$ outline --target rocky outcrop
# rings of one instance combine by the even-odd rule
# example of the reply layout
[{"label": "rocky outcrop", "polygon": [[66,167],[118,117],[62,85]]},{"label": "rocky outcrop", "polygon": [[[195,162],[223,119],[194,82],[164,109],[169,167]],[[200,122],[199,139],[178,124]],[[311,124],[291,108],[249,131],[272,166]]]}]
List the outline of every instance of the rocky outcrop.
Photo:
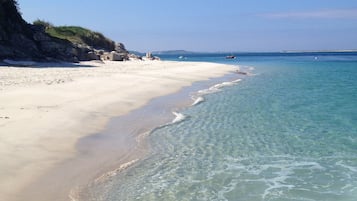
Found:
[{"label": "rocky outcrop", "polygon": [[118,53],[123,53],[128,54],[129,53],[126,49],[123,43],[116,43],[115,47],[115,51]]},{"label": "rocky outcrop", "polygon": [[28,60],[49,61],[61,60],[64,61],[78,61],[77,55],[75,53],[75,47],[70,42],[54,38],[45,33],[42,27],[36,26],[29,24],[23,20],[17,9],[17,4],[15,0],[0,0],[0,59]]},{"label": "rocky outcrop", "polygon": [[[54,37],[46,33],[46,26],[28,24],[21,16],[17,8],[17,2],[14,0],[0,0],[0,60],[8,59],[15,60],[53,61],[63,61],[76,62],[86,60],[95,60],[100,58],[100,56],[97,49],[101,49],[101,43],[105,40],[91,40],[90,42],[91,46],[84,44],[77,44],[65,39]],[[128,52],[122,43],[115,44],[115,50],[118,54],[123,55],[123,60],[127,59]],[[114,47],[114,42],[110,40],[111,41],[105,43],[103,47],[104,51],[112,51]],[[98,35],[104,37],[99,33],[95,33]],[[86,42],[86,38],[82,39]],[[105,50],[111,47],[109,50]]]}]

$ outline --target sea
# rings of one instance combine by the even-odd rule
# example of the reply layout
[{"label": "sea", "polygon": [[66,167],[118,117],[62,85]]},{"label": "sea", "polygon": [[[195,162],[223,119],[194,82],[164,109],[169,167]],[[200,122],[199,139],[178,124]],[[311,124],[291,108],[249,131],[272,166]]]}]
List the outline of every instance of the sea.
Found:
[{"label": "sea", "polygon": [[98,184],[91,188],[87,200],[112,201],[126,200],[159,201],[299,201],[357,201],[357,52],[338,52],[322,53],[235,53],[236,59],[226,59],[224,54],[215,54],[159,55],[163,60],[208,62],[235,65],[245,74],[233,74],[196,85],[186,94],[193,101],[184,107],[172,108],[174,117],[170,123],[156,127],[146,138],[150,146],[148,154],[134,165]]}]

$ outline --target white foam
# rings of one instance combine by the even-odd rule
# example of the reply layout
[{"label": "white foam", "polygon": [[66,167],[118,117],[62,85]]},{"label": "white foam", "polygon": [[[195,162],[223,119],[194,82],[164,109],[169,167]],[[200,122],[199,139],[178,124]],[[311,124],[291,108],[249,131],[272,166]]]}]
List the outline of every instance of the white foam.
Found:
[{"label": "white foam", "polygon": [[[232,172],[239,172],[243,171],[245,175],[246,174],[251,175],[256,175],[250,178],[244,178],[243,181],[248,182],[264,182],[267,186],[263,193],[261,195],[263,200],[269,200],[271,196],[279,196],[280,193],[283,193],[287,190],[297,188],[297,187],[293,181],[292,183],[289,179],[295,180],[297,175],[296,176],[296,171],[303,170],[309,170],[312,172],[323,172],[327,170],[319,163],[315,161],[308,161],[310,160],[301,161],[294,157],[281,155],[279,156],[275,156],[270,159],[265,157],[261,157],[268,162],[261,164],[250,164],[252,160],[256,160],[257,157],[252,158],[248,157],[237,158],[231,157],[225,157],[225,171]],[[336,164],[352,171],[354,170],[354,167],[348,166],[341,162],[336,163]],[[265,177],[267,172],[271,172],[271,176]],[[347,186],[346,189],[350,189],[350,186]]]},{"label": "white foam", "polygon": [[219,89],[227,86],[233,86],[234,84],[234,82],[222,82],[224,83],[217,84],[212,87]]},{"label": "white foam", "polygon": [[238,74],[242,74],[248,76],[254,76],[257,75],[252,72],[253,71],[256,69],[254,67],[250,66],[242,66],[242,68],[240,68],[236,71]]},{"label": "white foam", "polygon": [[241,79],[237,79],[231,82],[233,83],[237,83],[243,80]]},{"label": "white foam", "polygon": [[200,96],[196,98],[192,104],[192,106],[198,105],[199,104],[203,102],[204,102],[205,98],[204,100],[204,97]]},{"label": "white foam", "polygon": [[107,180],[112,177],[116,176],[117,174],[133,165],[139,161],[139,159],[135,159],[133,160],[132,160],[128,162],[122,164],[117,168],[102,175],[94,180],[95,183],[102,182],[106,181]]},{"label": "white foam", "polygon": [[222,88],[235,85],[242,80],[240,79],[236,79],[238,80],[232,80],[234,81],[220,83],[213,86],[207,89],[200,90],[199,89],[198,94],[204,95],[214,93],[220,92]]},{"label": "white foam", "polygon": [[[145,133],[142,135],[139,136],[142,138],[144,138],[157,130],[171,125],[177,123],[184,121],[186,118],[187,120],[187,116],[184,115],[184,114],[177,112],[172,112],[172,113],[175,117],[171,122],[161,125],[157,127],[156,127],[150,131],[146,133]],[[142,139],[137,138],[138,141],[139,139],[139,141]]]},{"label": "white foam", "polygon": [[211,87],[211,88],[200,90],[199,89],[198,94],[205,95],[218,92],[220,90]]},{"label": "white foam", "polygon": [[176,116],[175,119],[171,122],[174,123],[178,123],[185,120],[186,118],[186,116],[181,113],[175,112],[172,113]]}]

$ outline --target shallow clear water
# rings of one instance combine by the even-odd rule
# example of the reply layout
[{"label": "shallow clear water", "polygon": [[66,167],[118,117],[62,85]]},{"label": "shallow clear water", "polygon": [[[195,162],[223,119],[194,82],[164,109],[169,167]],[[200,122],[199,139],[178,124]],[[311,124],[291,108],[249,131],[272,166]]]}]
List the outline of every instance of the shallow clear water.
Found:
[{"label": "shallow clear water", "polygon": [[[253,57],[240,57],[238,64],[254,67],[254,76],[247,76],[233,86],[224,87],[221,92],[204,95],[205,101],[193,107],[188,108],[180,112],[187,117],[184,121],[155,130],[149,137],[152,148],[152,154],[136,166],[91,189],[92,199],[109,201],[120,200],[229,200],[259,201],[263,200],[350,201],[357,200],[357,55],[323,55],[316,58],[312,55],[296,56],[259,56]],[[226,61],[219,56],[209,60],[221,63],[233,63],[238,61]],[[194,58],[199,61],[210,59],[204,58]]]}]

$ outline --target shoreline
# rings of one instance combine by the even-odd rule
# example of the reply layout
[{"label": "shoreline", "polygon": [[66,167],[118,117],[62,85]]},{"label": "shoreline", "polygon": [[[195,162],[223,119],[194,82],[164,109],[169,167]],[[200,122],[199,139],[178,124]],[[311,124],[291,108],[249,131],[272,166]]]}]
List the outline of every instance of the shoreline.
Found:
[{"label": "shoreline", "polygon": [[[209,80],[195,82],[191,86],[187,86],[174,93],[152,99],[149,103],[142,107],[135,110],[124,116],[113,118],[109,124],[109,129],[98,134],[86,137],[89,138],[98,138],[103,134],[108,136],[112,130],[119,130],[122,132],[123,125],[124,125],[134,120],[141,119],[144,117],[149,117],[148,121],[146,121],[137,125],[130,125],[129,127],[135,131],[128,134],[135,138],[136,145],[129,150],[130,154],[123,163],[113,162],[113,168],[108,169],[81,188],[72,189],[70,196],[72,201],[91,200],[93,199],[91,190],[96,188],[97,185],[110,181],[113,176],[120,174],[136,166],[141,164],[146,160],[151,157],[151,145],[149,142],[150,135],[158,129],[178,123],[185,120],[188,117],[182,116],[181,111],[197,105],[196,100],[198,94],[203,95],[208,95],[206,94],[200,94],[199,92],[221,84],[222,83],[236,83],[237,79],[237,74],[227,74],[222,77],[217,78],[213,78]],[[116,153],[106,158],[111,159],[118,157],[118,153]],[[109,139],[106,139],[107,142],[102,142],[101,148],[104,144],[108,144]],[[81,139],[81,140],[86,141],[89,139]],[[91,150],[96,150],[92,146]],[[216,93],[216,91],[211,93]]]},{"label": "shoreline", "polygon": [[[49,170],[60,166],[63,161],[73,158],[78,152],[76,145],[79,139],[102,131],[112,117],[128,114],[128,112],[146,105],[151,99],[176,92],[185,86],[189,86],[194,82],[222,76],[234,70],[234,66],[210,63],[158,61],[145,61],[141,62],[132,61],[128,62],[108,62],[101,64],[94,62],[81,63],[86,67],[69,67],[13,68],[1,67],[0,71],[5,75],[5,81],[0,86],[0,93],[1,111],[8,119],[2,118],[0,126],[1,133],[5,133],[0,136],[1,140],[5,146],[0,149],[0,158],[3,162],[1,178],[1,199],[10,200],[21,200],[18,193],[30,185],[32,190],[20,194],[30,201],[32,196],[46,197],[46,191],[42,192],[34,191],[42,183],[34,183]],[[61,193],[60,185],[54,184],[51,188],[56,192]],[[56,200],[66,200],[65,196]]]}]

